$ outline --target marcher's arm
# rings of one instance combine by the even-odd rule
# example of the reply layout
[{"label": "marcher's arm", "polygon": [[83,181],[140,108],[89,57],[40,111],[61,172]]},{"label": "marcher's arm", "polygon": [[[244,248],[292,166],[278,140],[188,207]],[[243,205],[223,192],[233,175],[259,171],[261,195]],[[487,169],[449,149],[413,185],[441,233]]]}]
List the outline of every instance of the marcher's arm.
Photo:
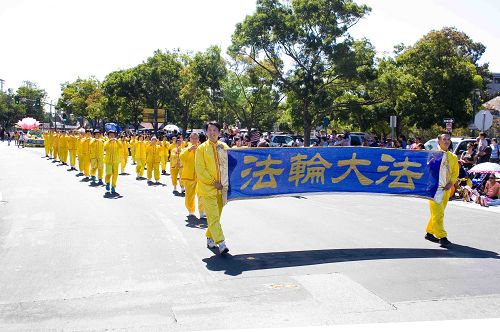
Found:
[{"label": "marcher's arm", "polygon": [[206,168],[204,157],[204,151],[201,149],[197,149],[195,155],[195,170],[197,178],[197,180],[205,184],[212,185],[216,180],[211,176]]}]

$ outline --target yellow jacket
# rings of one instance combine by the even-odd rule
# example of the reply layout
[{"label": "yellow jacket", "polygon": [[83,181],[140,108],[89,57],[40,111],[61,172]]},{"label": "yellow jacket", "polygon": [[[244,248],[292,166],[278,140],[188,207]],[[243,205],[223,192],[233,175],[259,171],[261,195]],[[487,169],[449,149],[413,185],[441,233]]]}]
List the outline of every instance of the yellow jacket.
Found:
[{"label": "yellow jacket", "polygon": [[197,178],[197,191],[200,196],[214,196],[218,194],[218,191],[213,184],[215,182],[220,180],[220,169],[217,148],[229,149],[229,147],[224,143],[220,141],[213,143],[209,139],[196,148],[195,159],[195,170]]},{"label": "yellow jacket", "polygon": [[170,149],[170,143],[167,141],[161,141],[161,147],[163,152],[163,156],[167,158],[168,158]]},{"label": "yellow jacket", "polygon": [[103,160],[104,156],[104,141],[101,139],[96,139],[94,138],[90,140],[90,158],[93,159]]},{"label": "yellow jacket", "polygon": [[193,144],[189,143],[187,147],[182,150],[180,154],[180,159],[183,166],[182,171],[181,179],[186,180],[192,180],[190,181],[196,180],[195,165],[195,156],[196,150],[191,151],[189,150]]},{"label": "yellow jacket", "polygon": [[59,136],[60,135],[56,134],[53,136],[53,140],[52,144],[54,148],[58,148],[59,142]]},{"label": "yellow jacket", "polygon": [[175,146],[170,152],[170,167],[173,168],[182,168],[183,166],[180,159],[180,154],[182,150],[180,147]]},{"label": "yellow jacket", "polygon": [[139,160],[146,161],[146,143],[143,141],[137,141],[135,145],[135,156],[136,160]]},{"label": "yellow jacket", "polygon": [[458,157],[453,153],[449,151],[446,151],[449,165],[450,172],[447,176],[447,180],[449,181],[453,184],[455,184],[458,178],[459,172],[459,168]]},{"label": "yellow jacket", "polygon": [[84,137],[81,139],[80,148],[80,154],[83,156],[90,156],[90,143],[92,139],[91,137]]},{"label": "yellow jacket", "polygon": [[78,137],[74,135],[69,135],[67,139],[68,143],[68,149],[71,150],[77,150],[78,142]]},{"label": "yellow jacket", "polygon": [[160,163],[162,155],[163,155],[162,147],[158,144],[153,144],[151,143],[147,145],[146,152],[147,157],[146,162],[149,163]]},{"label": "yellow jacket", "polygon": [[120,156],[121,148],[122,145],[121,142],[115,139],[111,139],[103,143],[104,144],[105,158],[104,162],[107,164],[119,164],[121,160]]},{"label": "yellow jacket", "polygon": [[121,153],[122,159],[123,157],[128,158],[129,154],[129,149],[128,151],[129,146],[129,143],[125,140],[120,140],[121,146]]},{"label": "yellow jacket", "polygon": [[67,150],[68,148],[68,136],[64,135],[65,136],[60,136],[58,142],[58,146],[60,149]]}]

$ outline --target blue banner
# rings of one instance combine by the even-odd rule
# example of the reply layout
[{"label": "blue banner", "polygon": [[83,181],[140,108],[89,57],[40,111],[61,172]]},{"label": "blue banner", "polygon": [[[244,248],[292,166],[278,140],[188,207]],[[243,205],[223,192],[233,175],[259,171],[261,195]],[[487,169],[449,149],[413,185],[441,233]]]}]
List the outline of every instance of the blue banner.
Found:
[{"label": "blue banner", "polygon": [[443,156],[443,152],[360,147],[318,147],[316,148],[245,148],[228,150],[228,173],[229,179],[228,200],[259,198],[265,197],[311,193],[344,192],[377,193],[414,196],[432,199],[438,187],[441,160]]}]

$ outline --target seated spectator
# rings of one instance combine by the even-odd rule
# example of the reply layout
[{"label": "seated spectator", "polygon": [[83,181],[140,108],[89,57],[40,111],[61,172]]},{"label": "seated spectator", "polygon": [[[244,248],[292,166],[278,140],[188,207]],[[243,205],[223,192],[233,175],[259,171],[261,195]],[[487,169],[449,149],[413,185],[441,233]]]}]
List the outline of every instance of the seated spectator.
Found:
[{"label": "seated spectator", "polygon": [[484,206],[492,200],[500,198],[500,183],[496,181],[496,178],[494,174],[491,174],[489,177],[484,189],[484,193],[485,194],[480,197],[479,202],[482,206]]},{"label": "seated spectator", "polygon": [[467,146],[467,150],[463,152],[460,158],[459,162],[462,166],[464,169],[468,170],[474,166],[476,162],[476,154],[474,150],[474,146],[472,143],[468,143]]}]

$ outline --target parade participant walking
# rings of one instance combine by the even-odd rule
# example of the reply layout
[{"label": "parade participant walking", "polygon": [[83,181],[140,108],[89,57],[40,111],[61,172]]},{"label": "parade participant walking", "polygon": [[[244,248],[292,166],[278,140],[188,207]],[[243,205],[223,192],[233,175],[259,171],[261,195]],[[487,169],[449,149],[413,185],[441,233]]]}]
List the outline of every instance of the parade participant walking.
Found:
[{"label": "parade participant walking", "polygon": [[443,174],[446,178],[446,185],[442,188],[437,188],[443,190],[443,197],[440,203],[436,203],[433,199],[429,201],[430,213],[430,218],[426,230],[425,240],[426,239],[432,242],[438,243],[443,247],[448,247],[451,243],[447,238],[447,233],[444,228],[444,211],[447,205],[450,195],[450,190],[457,180],[459,172],[459,166],[457,156],[448,150],[451,143],[450,135],[446,134],[440,134],[438,137],[438,141],[439,151],[443,151],[445,155],[442,162],[441,170],[444,170]]},{"label": "parade participant walking", "polygon": [[[195,204],[196,188],[197,180],[196,182],[195,161],[195,156],[196,150],[199,144],[199,137],[197,133],[191,133],[190,138],[189,136],[190,141],[187,147],[183,149],[180,155],[180,158],[183,166],[182,170],[181,179],[183,181],[185,189],[185,205],[187,209],[190,216],[195,216]],[[200,218],[204,218],[205,216],[203,205],[198,195],[198,210],[200,214]]]},{"label": "parade participant walking", "polygon": [[129,155],[129,144],[127,140],[126,136],[122,135],[120,140],[121,146],[120,154],[121,158],[120,162],[121,166],[121,174],[125,174],[125,170],[127,163]]},{"label": "parade participant walking", "polygon": [[78,138],[76,133],[73,133],[68,136],[68,148],[71,168],[68,171],[77,170],[75,166],[76,164],[76,157],[78,145]]},{"label": "parade participant walking", "polygon": [[181,191],[184,192],[184,188],[182,180],[179,180],[180,175],[182,170],[182,164],[180,158],[180,154],[182,150],[181,147],[181,140],[177,139],[175,141],[175,146],[170,152],[170,173],[172,184],[174,187],[174,191],[177,192],[177,184],[180,183]]},{"label": "parade participant walking", "polygon": [[132,165],[136,165],[136,157],[135,152],[137,140],[137,137],[134,133],[131,138],[129,143],[130,145],[130,149],[132,161]]},{"label": "parade participant walking", "polygon": [[81,153],[79,157],[79,160],[81,157],[82,161],[82,171],[84,176],[85,176],[84,180],[88,181],[89,180],[90,170],[90,144],[92,139],[91,134],[91,129],[87,129],[84,137],[81,142]]},{"label": "parade participant walking", "polygon": [[218,141],[221,128],[219,123],[214,121],[208,123],[206,128],[208,140],[196,148],[195,159],[195,170],[197,178],[197,191],[201,199],[206,214],[208,226],[206,234],[207,240],[207,247],[214,248],[218,246],[220,255],[229,251],[226,244],[220,221],[223,205],[221,176],[220,171],[221,167],[218,154],[218,149],[227,149],[229,148],[225,143]]},{"label": "parade participant walking", "polygon": [[146,144],[142,135],[138,136],[138,140],[135,145],[135,156],[137,165],[136,168],[136,180],[140,180],[143,177],[145,164],[146,164],[146,148],[147,148]]},{"label": "parade participant walking", "polygon": [[78,132],[77,139],[77,154],[79,170],[79,174],[83,175],[83,171],[82,152],[82,143],[84,136],[81,132]]},{"label": "parade participant walking", "polygon": [[59,158],[60,162],[64,165],[67,165],[68,151],[68,137],[65,131],[62,131],[60,136],[59,139],[59,143],[58,145],[59,149],[58,154],[59,152]]},{"label": "parade participant walking", "polygon": [[49,137],[50,132],[46,131],[44,131],[42,135],[44,141],[45,157],[48,158],[49,158],[50,152],[50,146]]},{"label": "parade participant walking", "polygon": [[90,170],[92,182],[95,183],[96,179],[96,173],[99,180],[98,185],[104,185],[102,180],[103,176],[104,160],[104,141],[101,135],[100,130],[96,129],[94,132],[94,138],[90,142],[90,160],[91,170]]},{"label": "parade participant walking", "polygon": [[148,183],[152,183],[152,176],[154,171],[155,182],[159,184],[160,176],[160,164],[162,152],[161,146],[158,142],[157,138],[154,135],[147,147],[146,154],[147,175]]},{"label": "parade participant walking", "polygon": [[52,145],[53,157],[54,161],[53,162],[57,161],[59,152],[59,137],[60,137],[58,132],[54,132]]},{"label": "parade participant walking", "polygon": [[118,176],[118,172],[120,161],[121,142],[115,138],[116,132],[115,130],[108,130],[108,141],[104,145],[105,154],[106,174],[105,178],[106,186],[106,190],[112,194],[116,194],[116,185]]},{"label": "parade participant walking", "polygon": [[166,135],[162,139],[161,144],[162,153],[161,158],[161,174],[166,175],[166,166],[169,156],[169,152],[170,144]]}]

